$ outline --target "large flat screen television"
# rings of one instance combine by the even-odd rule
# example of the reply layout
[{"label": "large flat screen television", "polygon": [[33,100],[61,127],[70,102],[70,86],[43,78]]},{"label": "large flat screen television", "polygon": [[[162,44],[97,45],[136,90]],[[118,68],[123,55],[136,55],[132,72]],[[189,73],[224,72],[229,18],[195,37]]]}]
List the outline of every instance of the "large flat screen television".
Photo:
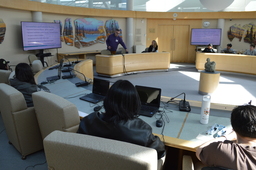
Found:
[{"label": "large flat screen television", "polygon": [[23,48],[24,51],[33,50],[41,50],[48,49],[61,48],[60,31],[60,25],[59,23],[41,22],[31,22],[21,21],[22,36]]},{"label": "large flat screen television", "polygon": [[210,28],[206,29],[202,28],[194,28],[192,29],[191,30],[191,39],[190,44],[193,45],[206,45],[211,44],[216,45],[220,45],[221,41],[221,36],[222,30],[218,28],[214,29]]}]

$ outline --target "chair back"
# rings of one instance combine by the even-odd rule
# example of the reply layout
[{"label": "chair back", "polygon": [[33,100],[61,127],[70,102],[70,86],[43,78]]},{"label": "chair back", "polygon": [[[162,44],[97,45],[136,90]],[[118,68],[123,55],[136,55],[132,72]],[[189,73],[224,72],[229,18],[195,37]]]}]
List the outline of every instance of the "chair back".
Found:
[{"label": "chair back", "polygon": [[11,73],[11,71],[9,70],[0,70],[0,83],[10,84],[9,83],[9,77]]},{"label": "chair back", "polygon": [[30,54],[28,57],[29,63],[32,67],[32,63],[34,60],[38,60],[37,56],[33,54]]},{"label": "chair back", "polygon": [[35,74],[43,69],[43,66],[41,61],[39,60],[34,60],[32,63],[31,68],[34,74]]},{"label": "chair back", "polygon": [[108,50],[102,50],[101,53],[101,55],[111,55],[111,52]]},{"label": "chair back", "polygon": [[33,107],[27,108],[26,102],[22,93],[17,90],[11,86],[0,82],[0,109],[9,142],[21,153],[23,159],[29,154],[41,150],[43,147],[43,140],[42,140],[39,128],[36,117],[35,112]]},{"label": "chair back", "polygon": [[43,139],[54,130],[58,130],[68,132],[77,132],[79,126],[80,120],[80,118],[76,106],[72,103],[61,97],[54,94],[42,91],[32,93],[32,97],[35,109],[36,115],[38,120],[39,126],[41,133]]},{"label": "chair back", "polygon": [[73,169],[96,170],[104,169],[119,170],[157,170],[157,153],[155,149],[145,147],[125,142],[103,138],[88,135],[73,133],[63,132],[59,131],[55,131],[50,134],[44,139],[44,148],[47,162],[49,169],[55,169],[68,170]]}]

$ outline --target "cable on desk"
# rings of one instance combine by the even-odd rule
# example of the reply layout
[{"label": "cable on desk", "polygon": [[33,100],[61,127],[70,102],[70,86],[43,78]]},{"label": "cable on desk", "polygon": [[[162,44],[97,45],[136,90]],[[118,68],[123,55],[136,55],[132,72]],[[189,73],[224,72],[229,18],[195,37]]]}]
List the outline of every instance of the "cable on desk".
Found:
[{"label": "cable on desk", "polygon": [[34,169],[36,166],[43,165],[47,162],[45,161],[46,162],[36,164],[31,166],[28,166],[24,169],[26,170],[31,167],[32,168]]}]

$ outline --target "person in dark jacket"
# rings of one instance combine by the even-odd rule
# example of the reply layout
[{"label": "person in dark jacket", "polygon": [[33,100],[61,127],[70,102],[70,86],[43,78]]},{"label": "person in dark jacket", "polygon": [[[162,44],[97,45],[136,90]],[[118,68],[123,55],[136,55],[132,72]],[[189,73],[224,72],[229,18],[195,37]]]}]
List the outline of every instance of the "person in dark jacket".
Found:
[{"label": "person in dark jacket", "polygon": [[117,48],[120,43],[126,51],[128,54],[128,50],[125,44],[122,39],[119,35],[121,32],[121,30],[120,29],[116,29],[115,31],[116,32],[108,36],[107,41],[106,39],[107,49],[111,52],[112,56],[114,54],[116,54]]},{"label": "person in dark jacket", "polygon": [[19,63],[15,68],[15,75],[13,79],[10,79],[10,85],[17,89],[19,91],[23,94],[26,101],[27,106],[29,107],[33,107],[32,94],[33,93],[37,91],[37,87],[32,70],[30,66],[26,63]]},{"label": "person in dark jacket", "polygon": [[153,40],[151,45],[149,46],[148,51],[149,52],[157,52],[158,50],[158,46],[156,41],[154,40]]},{"label": "person in dark jacket", "polygon": [[203,50],[202,52],[207,53],[215,53],[215,51],[213,49],[213,45],[212,44],[208,44],[208,47]]},{"label": "person in dark jacket", "polygon": [[78,133],[91,135],[100,137],[122,141],[131,143],[155,149],[158,154],[158,159],[159,159],[165,156],[165,146],[163,142],[158,137],[153,135],[151,126],[139,118],[138,117],[141,104],[139,96],[135,88],[129,81],[125,80],[117,80],[111,87],[108,92],[104,102],[105,113],[94,112],[87,116],[82,119],[79,126]]}]

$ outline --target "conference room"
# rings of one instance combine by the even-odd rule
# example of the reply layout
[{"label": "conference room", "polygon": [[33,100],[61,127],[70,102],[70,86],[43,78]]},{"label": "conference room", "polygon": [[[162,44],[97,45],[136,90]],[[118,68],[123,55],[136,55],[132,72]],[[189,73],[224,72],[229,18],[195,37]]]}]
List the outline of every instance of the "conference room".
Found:
[{"label": "conference room", "polygon": [[[249,39],[251,28],[254,33],[254,17],[255,9],[249,9],[254,5],[244,3],[245,7],[242,12],[237,10],[231,12],[232,8],[242,5],[235,0],[231,6],[220,9],[209,9],[198,1],[194,3],[194,9],[189,11],[186,5],[192,5],[184,0],[182,10],[178,10],[179,5],[170,4],[169,10],[161,11],[150,10],[146,12],[138,9],[147,6],[142,6],[136,1],[126,1],[127,10],[123,9],[122,5],[101,2],[95,3],[84,2],[87,6],[83,7],[81,2],[70,1],[74,6],[68,6],[68,2],[59,1],[50,3],[21,0],[11,0],[7,2],[0,0],[1,25],[4,29],[4,38],[0,45],[1,57],[10,62],[10,67],[14,70],[16,65],[22,62],[29,63],[28,56],[35,55],[49,65],[44,67],[35,77],[38,84],[43,83],[53,94],[74,104],[81,115],[92,113],[96,106],[102,106],[102,102],[94,104],[78,99],[92,91],[93,83],[78,88],[75,84],[85,80],[90,82],[95,78],[110,81],[110,85],[120,79],[127,79],[135,85],[160,88],[162,92],[159,112],[152,117],[139,116],[152,127],[153,131],[166,145],[168,149],[166,159],[166,169],[182,169],[181,163],[183,154],[193,155],[198,146],[209,139],[205,132],[216,123],[224,125],[230,128],[230,113],[234,106],[250,102],[254,103],[255,99],[254,95],[255,87],[253,87],[255,71],[253,68],[255,57],[241,54],[225,54],[220,52],[228,43],[232,43],[232,48],[241,53],[248,49],[254,40]],[[26,22],[31,23],[54,23],[60,25],[61,30],[55,31],[61,35],[57,46],[53,46],[41,49],[25,49],[22,24]],[[1,163],[6,169],[19,168],[23,169],[34,165],[38,168],[47,169],[47,164],[43,150],[26,156],[26,160],[22,160],[20,154],[13,146],[8,144],[8,139],[3,121],[1,119],[1,145],[5,146],[6,150],[1,151]],[[211,112],[209,122],[206,126],[199,122],[203,95],[199,94],[200,72],[203,70],[207,57],[216,62],[216,71],[220,73],[218,86],[211,95]],[[104,31],[111,23],[121,28],[121,35],[130,53],[120,53],[116,55],[105,54],[101,52],[106,50],[106,39],[109,34]],[[205,38],[213,38],[216,42],[201,42],[197,45],[191,42],[192,29],[200,30],[207,34],[211,31],[221,31],[214,36],[205,36]],[[58,74],[58,69],[48,69],[58,65],[62,58],[65,65],[72,64],[71,68],[76,71],[68,72],[62,72],[59,80],[45,84],[46,78]],[[152,40],[156,40],[158,44],[158,53],[141,53],[151,44]],[[95,27],[95,23],[99,24],[97,35],[87,30],[83,33],[78,29],[91,24]],[[179,103],[182,99],[190,103],[191,111],[179,111]],[[205,48],[209,43],[213,44],[218,53],[202,53],[199,49]],[[156,127],[156,121],[159,117],[164,120],[164,127]],[[180,162],[176,165],[171,163],[178,157]],[[72,78],[63,79],[62,76],[69,76],[72,72]],[[127,6],[133,2],[133,7]],[[87,8],[91,4],[94,8]],[[147,3],[152,5],[153,1]],[[200,9],[196,8],[196,4]],[[200,41],[203,37],[196,41]]]}]

